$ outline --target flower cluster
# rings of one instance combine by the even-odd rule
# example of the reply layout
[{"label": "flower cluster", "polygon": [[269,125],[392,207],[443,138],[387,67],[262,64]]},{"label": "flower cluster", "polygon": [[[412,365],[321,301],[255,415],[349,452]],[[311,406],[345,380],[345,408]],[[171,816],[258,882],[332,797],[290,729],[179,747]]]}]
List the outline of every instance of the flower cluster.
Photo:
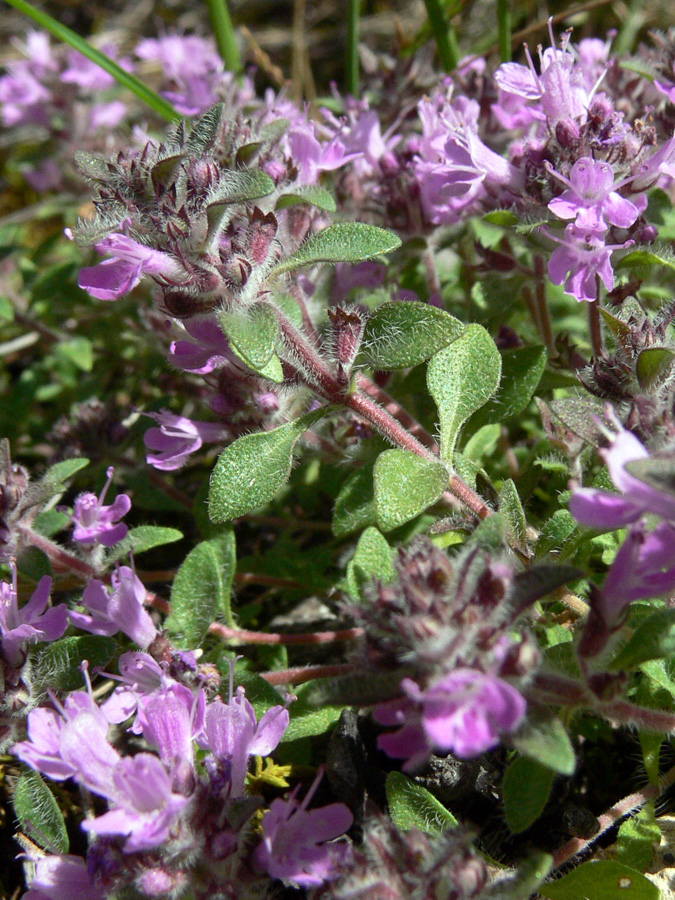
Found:
[{"label": "flower cluster", "polygon": [[486,863],[471,847],[469,835],[461,829],[452,829],[434,838],[414,828],[403,833],[397,830],[389,820],[382,818],[368,821],[364,833],[363,845],[355,851],[352,863],[344,867],[343,877],[312,894],[313,900],[372,900],[386,897],[392,900],[426,900],[433,897],[447,897],[453,900],[471,900],[489,896],[484,892],[488,882],[488,873]]},{"label": "flower cluster", "polygon": [[475,215],[506,208],[540,223],[549,220],[540,232],[556,245],[549,259],[549,278],[578,300],[596,300],[600,279],[609,291],[615,286],[611,255],[634,242],[650,243],[658,232],[645,218],[647,187],[671,183],[675,146],[659,94],[655,89],[649,99],[659,111],[647,128],[642,118],[645,98],[633,104],[627,101],[624,76],[610,56],[610,42],[584,38],[575,48],[566,34],[558,47],[551,29],[549,48],[540,51],[538,68],[526,47],[527,64],[503,63],[490,77],[485,60],[477,59],[460,64],[458,71],[417,102],[416,115],[397,116],[388,129],[366,104],[350,104],[348,121],[334,126],[350,150],[362,152],[344,183],[346,201],[363,198],[377,220],[389,222],[411,235],[427,236],[440,226],[454,225]]},{"label": "flower cluster", "polygon": [[[313,788],[301,804],[292,796],[275,800],[262,818],[262,837],[256,837],[253,817],[262,805],[262,797],[246,794],[246,772],[251,756],[267,756],[277,747],[290,720],[286,706],[272,706],[259,720],[241,687],[224,702],[220,699],[208,701],[203,687],[195,691],[173,679],[147,654],[131,653],[121,658],[122,685],[100,708],[89,693],[73,692],[59,708],[38,707],[28,715],[28,739],[14,745],[13,752],[25,763],[48,777],[60,781],[71,779],[108,802],[108,811],[81,824],[93,839],[86,860],[68,856],[39,859],[28,896],[60,897],[61,885],[83,884],[82,896],[105,898],[133,889],[140,897],[197,895],[212,896],[237,884],[252,897],[265,896],[265,874],[298,885],[318,885],[336,876],[336,867],[351,858],[347,842],[327,843],[344,834],[353,821],[350,811],[341,803],[307,811]],[[117,749],[110,739],[110,723],[123,721],[134,715],[131,730],[143,739],[143,748],[133,754]]]},{"label": "flower cluster", "polygon": [[467,551],[452,561],[427,540],[418,539],[398,552],[396,581],[390,584],[376,584],[367,589],[368,604],[350,607],[350,612],[366,628],[359,663],[367,670],[404,671],[408,674],[400,682],[401,697],[378,704],[373,713],[380,724],[400,726],[399,731],[382,735],[377,744],[390,755],[407,759],[405,768],[414,768],[426,760],[433,750],[470,758],[498,745],[501,735],[515,731],[525,718],[527,703],[522,693],[539,662],[539,653],[533,640],[524,630],[519,641],[509,634],[522,609],[517,600],[523,583],[517,581],[513,567],[478,550]]}]

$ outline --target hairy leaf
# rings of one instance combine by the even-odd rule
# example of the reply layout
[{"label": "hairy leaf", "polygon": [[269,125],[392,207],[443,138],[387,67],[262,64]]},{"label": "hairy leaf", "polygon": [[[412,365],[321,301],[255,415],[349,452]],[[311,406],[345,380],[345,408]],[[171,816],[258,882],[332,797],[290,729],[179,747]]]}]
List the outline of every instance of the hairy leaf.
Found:
[{"label": "hairy leaf", "polygon": [[224,523],[253,510],[272,500],[290,476],[293,450],[297,442],[311,426],[326,414],[328,407],[323,407],[270,431],[240,437],[223,451],[211,475],[209,495],[209,516],[214,523]]},{"label": "hairy leaf", "polygon": [[219,535],[197,545],[188,555],[175,576],[171,591],[171,612],[165,621],[166,629],[178,639],[183,647],[192,648],[199,646],[207,633],[209,625],[222,615],[228,625],[232,628],[231,598],[232,586],[236,565],[236,551],[234,531],[231,526],[226,526]]},{"label": "hairy leaf", "polygon": [[429,390],[436,403],[440,417],[441,455],[446,462],[451,463],[461,427],[472,414],[486,403],[498,387],[501,371],[501,357],[491,337],[481,325],[470,324],[462,336],[431,358],[428,366],[427,379]]},{"label": "hairy leaf", "polygon": [[384,452],[377,459],[374,469],[374,488],[375,502],[378,524],[385,533],[416,517],[439,499],[447,487],[449,476],[446,467],[440,462],[424,458],[406,450],[391,449]]},{"label": "hairy leaf", "polygon": [[360,262],[397,249],[401,244],[400,239],[392,233],[376,226],[358,223],[344,223],[332,225],[310,237],[297,251],[275,266],[270,273],[271,279],[299,268],[321,262]]},{"label": "hairy leaf", "polygon": [[53,794],[38,772],[34,771],[23,771],[17,781],[13,796],[14,809],[23,833],[43,849],[55,854],[67,854],[69,849],[69,841],[63,815]]},{"label": "hairy leaf", "polygon": [[399,830],[406,831],[414,828],[435,836],[456,827],[458,822],[454,815],[441,804],[429,791],[400,772],[392,771],[386,777],[386,794],[392,820]]},{"label": "hairy leaf", "polygon": [[392,370],[415,366],[425,361],[459,337],[464,330],[464,324],[446,312],[423,303],[403,301],[385,303],[378,307],[366,323],[363,339],[362,356],[367,363],[379,370]]}]

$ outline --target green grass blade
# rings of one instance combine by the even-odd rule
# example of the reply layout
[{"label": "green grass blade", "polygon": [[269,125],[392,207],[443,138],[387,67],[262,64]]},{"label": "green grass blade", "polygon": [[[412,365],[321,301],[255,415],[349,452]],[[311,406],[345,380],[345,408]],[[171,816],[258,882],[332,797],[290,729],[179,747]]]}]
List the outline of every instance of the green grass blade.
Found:
[{"label": "green grass blade", "polygon": [[140,79],[126,71],[113,60],[95,48],[87,41],[70,29],[47,14],[35,8],[25,0],[5,0],[8,4],[31,19],[58,40],[62,41],[72,47],[111,75],[118,83],[132,92],[143,102],[168,121],[180,120],[181,116],[170,103],[145,85]]},{"label": "green grass blade", "polygon": [[512,34],[511,11],[511,0],[497,0],[498,33],[499,35],[499,52],[501,62],[510,62],[512,58]]},{"label": "green grass blade", "polygon": [[228,7],[227,0],[206,0],[212,29],[220,55],[229,72],[240,73],[243,67]]},{"label": "green grass blade", "polygon": [[459,56],[456,36],[454,30],[448,21],[441,0],[424,0],[429,21],[438,49],[442,63],[446,71],[451,71],[455,69],[459,61]]}]

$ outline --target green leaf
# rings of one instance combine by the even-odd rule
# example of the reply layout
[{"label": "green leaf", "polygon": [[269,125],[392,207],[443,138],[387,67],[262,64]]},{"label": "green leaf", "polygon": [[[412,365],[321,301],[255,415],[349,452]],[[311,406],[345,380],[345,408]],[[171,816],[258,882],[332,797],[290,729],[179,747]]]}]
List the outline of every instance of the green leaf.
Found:
[{"label": "green leaf", "polygon": [[114,546],[107,559],[107,563],[111,564],[125,557],[131,552],[136,556],[151,549],[181,540],[183,536],[182,532],[170,527],[145,525],[132,528],[123,540]]},{"label": "green leaf", "polygon": [[208,632],[209,625],[222,615],[230,628],[234,625],[231,610],[231,594],[236,565],[236,551],[234,531],[229,525],[218,536],[197,545],[188,555],[176,574],[171,591],[171,612],[164,624],[170,633],[179,639],[181,646],[191,648],[199,646]]},{"label": "green leaf", "polygon": [[376,226],[358,223],[344,223],[332,225],[312,236],[294,253],[278,264],[270,272],[267,278],[274,278],[301,267],[321,262],[360,262],[397,249],[401,244],[400,239],[392,233]]},{"label": "green leaf", "polygon": [[573,748],[566,730],[561,720],[556,717],[547,717],[543,716],[538,717],[530,716],[517,732],[511,736],[511,743],[521,754],[556,772],[569,776],[574,773],[576,762]]},{"label": "green leaf", "polygon": [[282,194],[277,203],[276,208],[280,210],[301,203],[308,203],[320,209],[330,212],[336,212],[337,208],[335,199],[329,191],[319,185],[306,185],[300,187],[289,193]]},{"label": "green leaf", "polygon": [[231,216],[233,205],[251,201],[271,194],[275,190],[275,185],[272,179],[260,169],[247,169],[243,170],[228,170],[222,173],[220,182],[216,191],[209,197],[210,201],[206,208],[208,228],[204,247],[210,247],[217,239],[222,229]]},{"label": "green leaf", "polygon": [[617,850],[620,862],[639,871],[649,870],[653,861],[655,850],[659,845],[661,837],[661,830],[655,816],[654,801],[648,801],[637,813],[624,821],[620,827],[617,838]]},{"label": "green leaf", "polygon": [[431,358],[428,366],[427,379],[429,390],[436,403],[440,416],[441,454],[443,459],[451,464],[455,447],[461,427],[472,414],[486,403],[498,387],[501,371],[501,356],[488,332],[481,325],[469,324],[462,336]]},{"label": "green leaf", "polygon": [[374,492],[378,526],[385,532],[392,530],[416,517],[439,499],[448,485],[449,476],[446,468],[442,463],[421,457],[411,451],[392,449],[381,453],[374,466]]},{"label": "green leaf", "polygon": [[3,319],[7,321],[13,321],[14,317],[14,307],[10,300],[5,295],[0,295],[0,319]]},{"label": "green leaf", "polygon": [[263,505],[273,499],[289,478],[294,447],[303,434],[329,410],[323,407],[273,430],[240,437],[223,451],[211,475],[209,494],[209,516],[214,523],[225,523]]},{"label": "green leaf", "polygon": [[310,737],[324,734],[339,718],[344,707],[340,705],[325,705],[318,709],[312,704],[307,702],[305,695],[312,684],[301,685],[294,693],[297,699],[289,708],[290,718],[290,723],[282,739],[283,742],[292,741],[304,737]]},{"label": "green leaf", "polygon": [[363,584],[375,578],[385,583],[394,579],[395,571],[392,560],[393,552],[383,535],[375,527],[369,527],[364,531],[359,539],[354,556],[347,566],[346,581],[349,592],[355,600],[360,597]]},{"label": "green leaf", "polygon": [[42,482],[55,490],[63,486],[67,480],[76,473],[89,465],[90,460],[86,458],[70,458],[55,464],[49,468],[42,478]]},{"label": "green leaf", "polygon": [[267,365],[273,356],[280,333],[278,321],[274,311],[264,303],[256,303],[250,307],[234,312],[222,312],[217,316],[220,326],[236,352],[254,370],[259,371]]},{"label": "green leaf", "polygon": [[643,350],[639,353],[636,365],[636,374],[640,387],[644,390],[648,390],[660,384],[671,372],[675,358],[675,353],[670,349],[663,347],[651,347]]},{"label": "green leaf", "polygon": [[168,121],[180,120],[180,115],[170,103],[150,89],[146,84],[90,44],[76,33],[44,12],[35,8],[25,0],[7,0],[8,4],[29,17],[58,40],[64,42],[82,54],[112,76],[118,83],[132,91],[139,99]]},{"label": "green leaf", "polygon": [[503,227],[511,227],[517,225],[520,220],[516,215],[508,210],[494,210],[484,215],[483,220],[491,224]]},{"label": "green leaf", "polygon": [[657,886],[639,872],[620,863],[608,860],[591,861],[582,864],[568,874],[557,880],[538,886],[538,892],[550,900],[615,900],[660,900],[660,892]]},{"label": "green leaf", "polygon": [[70,516],[64,513],[52,508],[37,515],[33,523],[33,530],[46,537],[51,537],[67,527],[71,524],[72,520]]},{"label": "green leaf", "polygon": [[[184,152],[188,155],[199,156],[213,149],[222,134],[222,128],[227,115],[226,103],[222,102],[213,106],[192,123],[188,137],[183,146]],[[184,130],[186,123],[182,123],[179,129]]]},{"label": "green leaf", "polygon": [[569,511],[564,509],[560,509],[555,512],[542,528],[536,546],[536,556],[539,557],[545,555],[551,550],[556,550],[561,549],[567,540],[577,528],[577,523]]},{"label": "green leaf", "polygon": [[44,646],[39,653],[32,676],[33,683],[39,691],[45,691],[49,688],[55,691],[68,691],[83,690],[85,683],[83,674],[79,667],[84,660],[88,661],[90,673],[97,666],[105,666],[115,654],[119,646],[113,638],[95,635],[67,637]]},{"label": "green leaf", "polygon": [[632,669],[649,660],[669,658],[675,653],[675,609],[659,609],[643,620],[629,639],[619,651],[611,663],[611,669],[615,670],[626,669]]},{"label": "green leaf", "polygon": [[497,422],[502,423],[522,412],[528,405],[540,381],[546,367],[547,359],[546,348],[539,346],[533,346],[504,351],[502,355],[502,373],[499,389],[495,396],[471,417],[469,427],[473,430],[489,422]]},{"label": "green leaf", "polygon": [[79,369],[84,372],[91,372],[93,368],[93,348],[90,340],[85,337],[81,336],[79,337],[74,337],[58,343],[55,348],[57,355],[71,362]]},{"label": "green leaf", "polygon": [[537,820],[542,813],[550,796],[555,774],[550,768],[542,766],[534,760],[521,756],[511,763],[505,772],[502,785],[506,822],[512,834],[518,834],[524,831]]},{"label": "green leaf", "polygon": [[366,527],[374,525],[377,521],[374,494],[373,467],[368,465],[352,473],[345,482],[336,498],[332,522],[332,531],[336,538],[343,538]]},{"label": "green leaf", "polygon": [[67,854],[69,850],[69,841],[63,815],[50,789],[36,771],[23,771],[16,783],[13,796],[13,804],[22,832],[44,850],[57,854]]},{"label": "green leaf", "polygon": [[665,266],[675,270],[675,260],[671,248],[655,248],[651,251],[643,250],[636,250],[629,253],[612,265],[615,270],[619,270],[625,268],[639,270],[649,269],[655,266]]},{"label": "green leaf", "polygon": [[525,515],[515,483],[512,479],[507,479],[503,484],[498,496],[498,508],[503,517],[506,539],[510,546],[525,549],[527,544],[526,535],[527,524]]},{"label": "green leaf", "polygon": [[436,836],[457,826],[458,822],[454,815],[443,806],[429,791],[401,773],[393,771],[387,775],[385,787],[391,818],[398,829],[402,831],[417,829],[431,835]]},{"label": "green leaf", "polygon": [[[455,454],[455,466],[458,467],[457,459],[461,456],[465,463],[480,463],[483,457],[492,455],[498,443],[501,433],[501,425],[497,423],[492,424],[487,424],[478,429],[470,438],[463,447],[461,454]],[[475,484],[475,473],[472,480]],[[462,473],[457,472],[462,477]]]},{"label": "green leaf", "polygon": [[466,326],[447,312],[423,303],[403,301],[385,303],[378,307],[366,323],[363,339],[362,356],[368,364],[379,370],[392,370],[416,366],[430,358],[460,336]]}]

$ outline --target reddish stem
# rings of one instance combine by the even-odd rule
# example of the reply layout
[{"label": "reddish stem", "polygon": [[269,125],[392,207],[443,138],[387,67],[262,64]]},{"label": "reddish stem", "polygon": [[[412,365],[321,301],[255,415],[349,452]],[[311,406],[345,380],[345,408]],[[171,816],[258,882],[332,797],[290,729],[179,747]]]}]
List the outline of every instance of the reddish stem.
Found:
[{"label": "reddish stem", "polygon": [[436,456],[440,456],[440,447],[434,439],[413,416],[382,388],[363,375],[358,375],[357,380],[358,387],[369,396],[378,402],[406,428],[423,444],[433,452]]},{"label": "reddish stem", "polygon": [[363,628],[358,627],[336,631],[319,632],[296,634],[270,633],[249,631],[241,629],[227,627],[219,623],[214,622],[209,627],[209,631],[228,641],[244,644],[302,645],[301,646],[347,641],[360,637],[363,633]]},{"label": "reddish stem", "polygon": [[591,844],[597,840],[620,819],[644,805],[648,800],[655,799],[675,782],[675,767],[673,767],[660,779],[658,785],[650,785],[642,790],[627,796],[619,801],[597,819],[600,825],[598,832],[589,839],[573,838],[555,852],[553,866],[557,868]]},{"label": "reddish stem", "polygon": [[95,568],[42,535],[35,532],[31,528],[23,527],[19,530],[28,541],[46,554],[57,570],[62,571],[74,571],[88,578],[101,578],[100,574]]},{"label": "reddish stem", "polygon": [[260,676],[269,683],[275,685],[292,683],[299,684],[325,677],[334,677],[348,674],[354,671],[355,667],[351,664],[336,664],[328,665],[296,668],[265,673]]}]

